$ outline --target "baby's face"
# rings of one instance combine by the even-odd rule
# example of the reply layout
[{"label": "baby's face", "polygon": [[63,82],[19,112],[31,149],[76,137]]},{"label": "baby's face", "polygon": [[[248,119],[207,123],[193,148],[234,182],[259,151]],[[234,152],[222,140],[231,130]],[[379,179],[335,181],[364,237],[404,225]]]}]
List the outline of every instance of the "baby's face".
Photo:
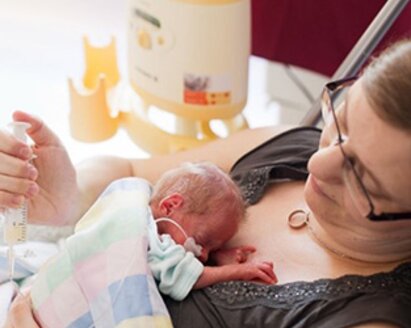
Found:
[{"label": "baby's face", "polygon": [[199,217],[195,225],[187,227],[186,230],[187,235],[193,237],[198,245],[202,247],[201,255],[197,258],[203,263],[207,261],[210,252],[220,249],[234,236],[238,229],[239,224],[237,220],[231,218],[205,217]]}]

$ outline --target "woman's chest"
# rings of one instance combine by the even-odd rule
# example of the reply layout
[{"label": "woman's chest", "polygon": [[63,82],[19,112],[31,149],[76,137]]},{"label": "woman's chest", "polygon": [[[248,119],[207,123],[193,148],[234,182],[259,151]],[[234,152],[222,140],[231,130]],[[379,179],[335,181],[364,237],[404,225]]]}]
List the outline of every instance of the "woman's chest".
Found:
[{"label": "woman's chest", "polygon": [[240,245],[254,245],[257,250],[249,259],[253,261],[273,261],[274,269],[280,283],[285,283],[304,280],[309,281],[324,278],[336,278],[348,273],[355,274],[365,274],[369,273],[367,269],[354,267],[348,262],[325,249],[315,240],[306,225],[299,229],[293,229],[288,224],[287,218],[292,211],[301,208],[306,210],[303,198],[304,182],[287,182],[270,188],[259,203],[248,208],[247,220],[241,226],[235,237],[230,241],[229,246]]}]

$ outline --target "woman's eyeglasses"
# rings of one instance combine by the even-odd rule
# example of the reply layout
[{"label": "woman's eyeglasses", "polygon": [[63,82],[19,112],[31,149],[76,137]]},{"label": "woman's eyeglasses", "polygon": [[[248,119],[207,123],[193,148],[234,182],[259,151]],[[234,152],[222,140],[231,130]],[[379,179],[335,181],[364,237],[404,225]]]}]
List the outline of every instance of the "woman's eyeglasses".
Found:
[{"label": "woman's eyeglasses", "polygon": [[378,215],[374,213],[375,208],[372,201],[369,193],[362,182],[359,174],[355,168],[355,163],[354,159],[348,156],[344,149],[343,144],[346,139],[341,132],[341,128],[338,122],[333,102],[334,97],[345,88],[350,86],[356,81],[357,77],[350,77],[340,80],[331,82],[325,85],[322,95],[322,99],[321,103],[322,109],[322,115],[326,125],[333,123],[337,133],[337,144],[341,151],[344,159],[343,168],[343,179],[348,189],[353,202],[362,215],[373,221],[388,221],[404,219],[411,219],[411,212],[405,213],[382,213]]}]

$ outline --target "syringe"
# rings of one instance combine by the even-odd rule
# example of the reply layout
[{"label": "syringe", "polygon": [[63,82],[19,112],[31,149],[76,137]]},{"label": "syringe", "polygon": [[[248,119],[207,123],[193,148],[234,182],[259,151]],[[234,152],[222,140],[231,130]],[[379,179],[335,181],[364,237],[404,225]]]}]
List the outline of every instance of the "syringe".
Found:
[{"label": "syringe", "polygon": [[[13,246],[18,243],[26,242],[27,228],[27,204],[25,200],[24,203],[18,208],[7,208],[4,212],[4,216],[5,220],[4,225],[4,240],[8,246],[8,256],[9,278],[12,282],[14,275],[15,256]],[[23,142],[27,142],[26,131],[30,126],[30,124],[23,122],[14,122],[9,124],[9,127],[14,136],[15,136]]]}]

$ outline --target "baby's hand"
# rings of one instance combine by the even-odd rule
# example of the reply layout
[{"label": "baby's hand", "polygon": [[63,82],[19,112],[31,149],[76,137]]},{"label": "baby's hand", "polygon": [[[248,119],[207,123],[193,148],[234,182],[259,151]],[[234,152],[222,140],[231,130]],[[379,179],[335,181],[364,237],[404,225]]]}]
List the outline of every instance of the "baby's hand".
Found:
[{"label": "baby's hand", "polygon": [[237,272],[236,276],[236,280],[253,281],[262,282],[268,284],[275,284],[278,280],[273,270],[273,263],[266,261],[262,261],[260,262],[256,262],[244,263],[238,264]]},{"label": "baby's hand", "polygon": [[237,263],[242,263],[246,262],[250,254],[256,252],[256,247],[248,245],[244,245],[242,246],[225,249],[216,250],[216,251],[212,253],[210,258],[213,263],[218,266]]},{"label": "baby's hand", "polygon": [[250,262],[230,264],[221,266],[205,266],[203,272],[194,286],[194,289],[203,288],[217,283],[234,280],[251,281],[260,282],[268,284],[275,284],[278,280],[273,270],[273,262],[260,261],[262,262]]}]

